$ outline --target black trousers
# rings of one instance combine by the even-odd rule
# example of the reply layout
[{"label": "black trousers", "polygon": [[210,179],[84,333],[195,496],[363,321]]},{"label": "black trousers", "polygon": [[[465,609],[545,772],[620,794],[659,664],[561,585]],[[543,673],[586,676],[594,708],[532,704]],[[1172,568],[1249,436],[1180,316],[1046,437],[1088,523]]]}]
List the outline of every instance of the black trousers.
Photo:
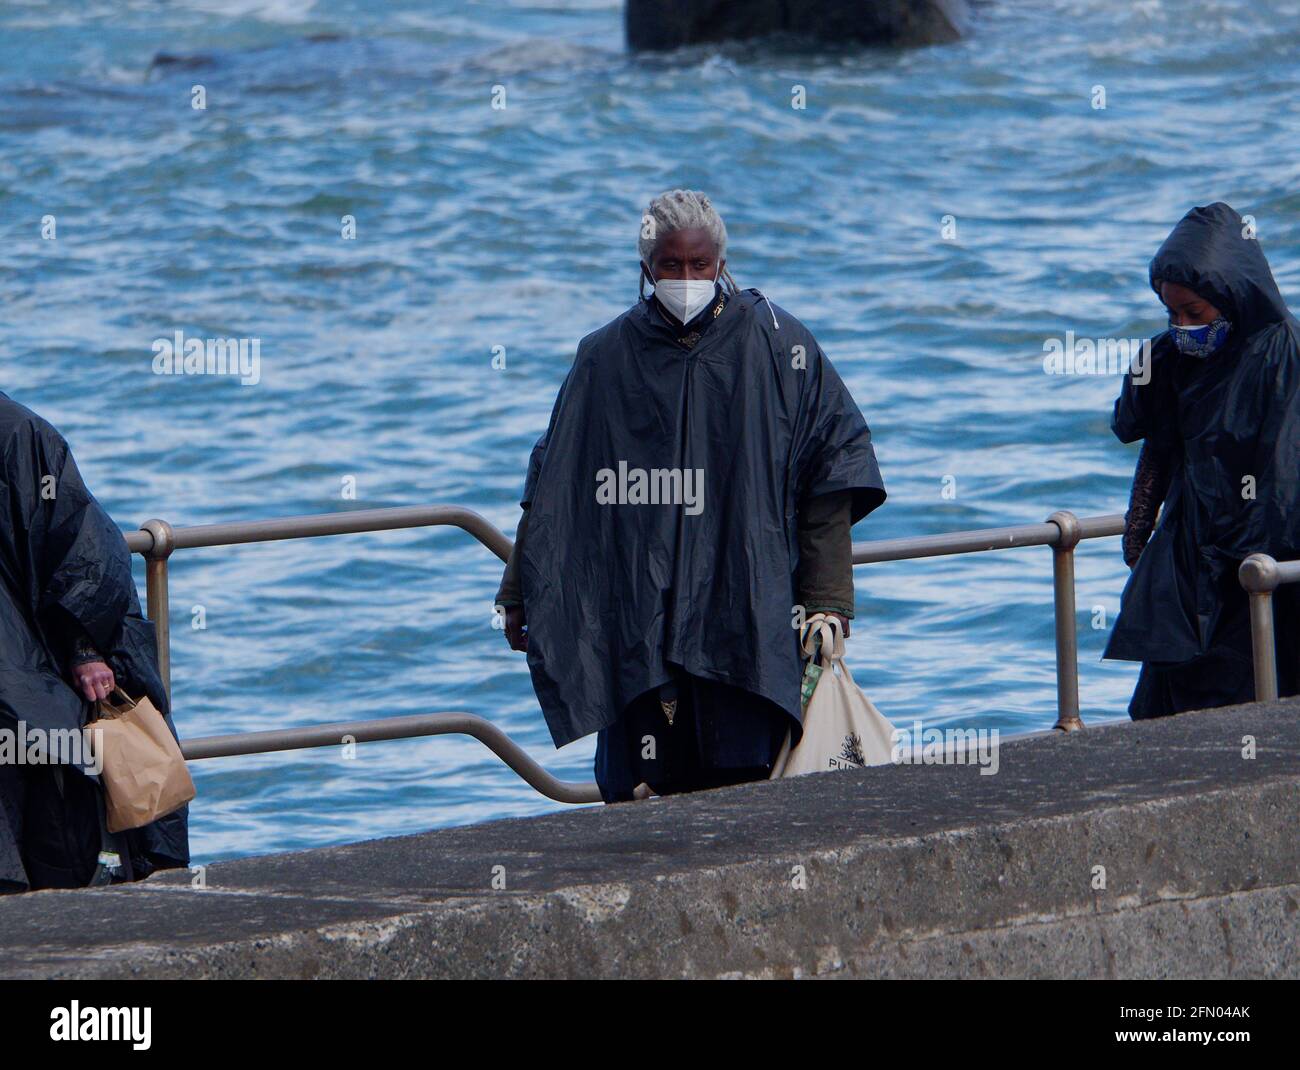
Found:
[{"label": "black trousers", "polygon": [[[1132,720],[1151,719],[1189,711],[1253,702],[1255,698],[1252,649],[1246,593],[1238,588],[1225,590],[1223,611],[1212,648],[1201,657],[1179,664],[1144,662],[1128,711]],[[1295,587],[1282,586],[1274,594],[1275,643],[1279,696],[1284,698],[1300,694],[1300,596]]]},{"label": "black trousers", "polygon": [[[0,893],[42,889],[86,887],[96,876],[99,852],[106,843],[115,846],[120,837],[108,837],[103,822],[103,808],[100,785],[74,768],[55,766],[0,765]],[[122,851],[122,866],[129,867],[129,857]]]},{"label": "black trousers", "polygon": [[660,690],[648,691],[629,704],[617,723],[599,732],[595,763],[595,777],[605,802],[630,801],[638,785],[647,783],[657,795],[669,795],[766,779],[793,719],[774,703],[745,690],[678,672],[676,680],[677,707],[670,724],[662,708]]}]

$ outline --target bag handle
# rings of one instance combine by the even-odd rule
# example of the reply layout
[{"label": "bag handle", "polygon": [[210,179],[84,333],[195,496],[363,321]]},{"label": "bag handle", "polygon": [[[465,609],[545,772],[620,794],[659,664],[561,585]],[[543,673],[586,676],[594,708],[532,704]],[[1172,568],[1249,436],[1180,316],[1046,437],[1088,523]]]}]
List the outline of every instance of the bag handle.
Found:
[{"label": "bag handle", "polygon": [[801,649],[805,657],[812,658],[816,656],[816,650],[812,644],[812,640],[815,628],[819,631],[820,625],[824,619],[824,613],[815,613],[805,619],[801,627],[799,638]]},{"label": "bag handle", "polygon": [[101,710],[105,710],[111,715],[119,715],[134,708],[137,704],[136,700],[132,699],[124,689],[116,685],[111,695],[115,698],[120,695],[122,702],[118,704],[110,702],[108,698],[98,700],[96,704]]},{"label": "bag handle", "polygon": [[838,617],[831,615],[826,616],[826,625],[831,631],[833,640],[831,658],[836,661],[842,661],[846,654],[846,646],[842,623]]},{"label": "bag handle", "polygon": [[842,675],[852,686],[857,687],[850,670],[846,658],[846,646],[842,623],[838,617],[828,616],[824,628],[828,625],[834,637],[832,648],[831,659]]},{"label": "bag handle", "polygon": [[[841,622],[836,617],[817,612],[805,621],[802,636],[802,649],[809,658],[815,658],[820,648],[823,667],[831,665],[836,661],[842,661],[846,653]],[[814,645],[814,629],[819,644]]]}]

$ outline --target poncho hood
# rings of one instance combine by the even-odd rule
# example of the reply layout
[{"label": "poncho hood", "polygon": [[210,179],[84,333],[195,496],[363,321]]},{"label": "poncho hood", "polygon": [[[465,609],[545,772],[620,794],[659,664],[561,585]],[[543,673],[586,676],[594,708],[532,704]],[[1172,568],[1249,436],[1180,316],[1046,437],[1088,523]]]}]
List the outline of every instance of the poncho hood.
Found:
[{"label": "poncho hood", "polygon": [[1157,450],[1173,473],[1158,526],[1130,576],[1105,657],[1179,664],[1223,646],[1232,631],[1233,656],[1248,668],[1250,652],[1239,626],[1246,599],[1235,574],[1241,561],[1255,551],[1290,560],[1300,556],[1300,331],[1279,292],[1263,252],[1239,214],[1224,203],[1192,209],[1176,226],[1150,264],[1150,281],[1157,294],[1160,281],[1178,282],[1215,304],[1233,326],[1224,347],[1204,359],[1179,354],[1165,331],[1153,338],[1150,381],[1142,383],[1127,374],[1115,406],[1112,428],[1123,443],[1143,439]]},{"label": "poncho hood", "polygon": [[1226,203],[1217,202],[1208,206],[1193,208],[1180,220],[1151,261],[1149,272],[1150,284],[1159,297],[1161,282],[1172,282],[1185,286],[1215,305],[1233,326],[1233,332],[1243,339],[1270,325],[1284,321],[1289,314],[1258,240],[1241,216]]}]

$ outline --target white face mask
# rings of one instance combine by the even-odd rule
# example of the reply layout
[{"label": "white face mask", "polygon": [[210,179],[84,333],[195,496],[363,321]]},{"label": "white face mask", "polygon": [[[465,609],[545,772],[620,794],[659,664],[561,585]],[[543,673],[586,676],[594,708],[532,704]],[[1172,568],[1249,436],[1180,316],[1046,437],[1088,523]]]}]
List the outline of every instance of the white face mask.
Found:
[{"label": "white face mask", "polygon": [[720,264],[714,280],[681,280],[665,279],[654,282],[654,295],[668,312],[679,320],[683,325],[689,322],[705,308],[713,298],[717,287],[717,280],[720,270]]}]

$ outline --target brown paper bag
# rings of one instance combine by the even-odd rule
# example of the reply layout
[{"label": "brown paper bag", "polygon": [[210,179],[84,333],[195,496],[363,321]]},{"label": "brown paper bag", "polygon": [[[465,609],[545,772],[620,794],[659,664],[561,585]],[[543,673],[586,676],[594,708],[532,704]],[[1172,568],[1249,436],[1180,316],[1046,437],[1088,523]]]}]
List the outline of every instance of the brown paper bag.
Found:
[{"label": "brown paper bag", "polygon": [[195,797],[195,789],[179,747],[162,716],[146,696],[134,701],[119,687],[113,695],[123,700],[120,706],[103,699],[98,705],[99,718],[85,726],[84,732],[98,732],[103,762],[101,777],[105,790],[107,826],[110,833],[141,827],[176,810]]}]

